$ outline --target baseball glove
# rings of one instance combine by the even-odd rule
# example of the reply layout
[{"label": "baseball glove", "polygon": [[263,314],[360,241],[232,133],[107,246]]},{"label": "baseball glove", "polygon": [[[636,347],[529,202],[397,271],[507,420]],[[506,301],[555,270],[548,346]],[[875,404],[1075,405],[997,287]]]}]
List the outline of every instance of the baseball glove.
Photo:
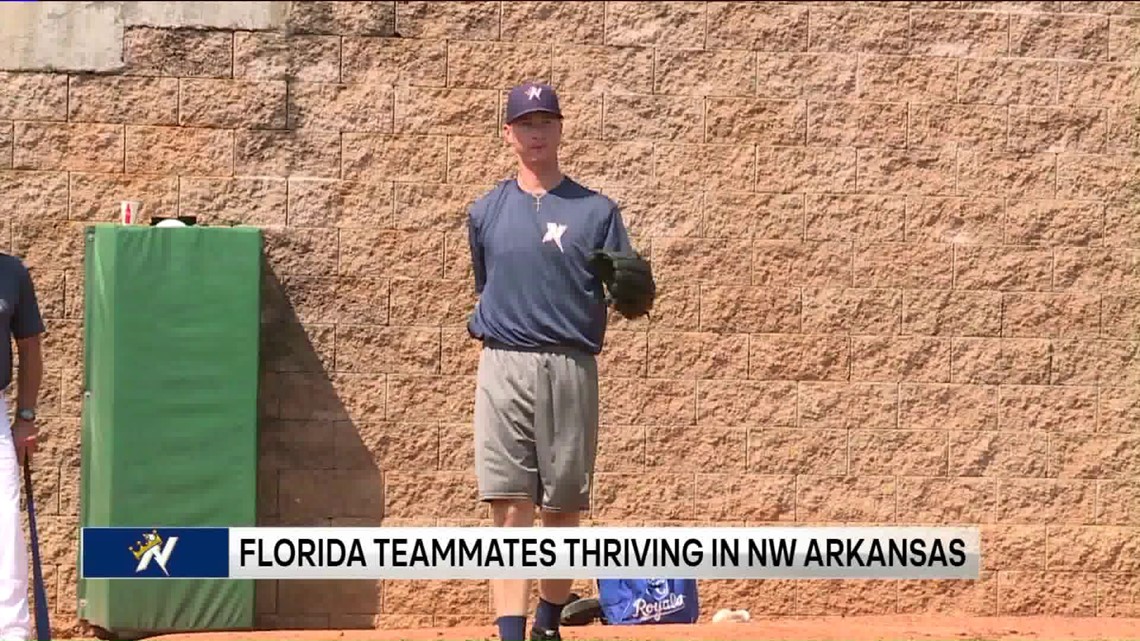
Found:
[{"label": "baseball glove", "polygon": [[650,264],[636,252],[624,253],[607,250],[597,250],[592,256],[590,262],[595,272],[606,287],[608,300],[623,317],[633,320],[648,315],[654,304],[656,293],[656,287]]}]

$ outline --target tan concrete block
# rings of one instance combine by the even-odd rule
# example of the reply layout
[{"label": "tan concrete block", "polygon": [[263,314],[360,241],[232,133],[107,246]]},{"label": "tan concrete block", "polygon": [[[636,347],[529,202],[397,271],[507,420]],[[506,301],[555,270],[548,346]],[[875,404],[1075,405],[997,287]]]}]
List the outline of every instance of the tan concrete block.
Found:
[{"label": "tan concrete block", "polygon": [[197,216],[200,224],[223,224],[228,223],[276,226],[284,226],[287,221],[287,184],[283,178],[205,178],[189,177],[179,179],[178,214]]},{"label": "tan concrete block", "polygon": [[700,98],[684,96],[631,96],[615,95],[606,97],[603,133],[606,140],[659,140],[677,143],[704,143],[706,122],[709,130],[708,139],[715,142],[718,135],[712,132],[718,125],[712,112],[717,108],[710,104],[706,115],[705,103]]},{"label": "tan concrete block", "polygon": [[1008,524],[1093,524],[1096,518],[1096,485],[1094,481],[1074,479],[1026,479],[1008,478],[1000,481],[997,521]]},{"label": "tan concrete block", "polygon": [[953,148],[932,148],[899,150],[870,148],[865,150],[860,150],[858,164],[858,191],[865,192],[917,195],[951,195],[954,191],[956,182],[957,158]]},{"label": "tan concrete block", "polygon": [[906,146],[908,117],[906,105],[892,103],[830,102],[814,102],[808,105],[808,120],[807,143],[813,145],[900,148]]},{"label": "tan concrete block", "polygon": [[68,77],[63,75],[44,73],[29,73],[5,71],[0,73],[0,120],[30,120],[63,121],[68,119]]},{"label": "tan concrete block", "polygon": [[[856,149],[843,147],[837,148],[817,146],[805,147],[762,147],[756,148],[756,189],[760,191],[789,193],[806,191],[813,192],[854,192],[856,188]],[[752,185],[750,180],[745,185]]]},{"label": "tan concrete block", "polygon": [[843,475],[849,472],[848,459],[847,432],[842,430],[782,429],[749,429],[747,433],[748,472],[766,475],[800,475],[805,474],[828,475]]},{"label": "tan concrete block", "polygon": [[943,383],[950,382],[951,344],[949,339],[928,337],[880,336],[852,336],[851,341],[850,380],[868,382],[910,382]]},{"label": "tan concrete block", "polygon": [[1093,616],[1096,611],[1096,583],[1094,574],[1081,572],[1066,573],[1048,572],[1011,571],[1002,573],[999,577],[999,616],[1028,616],[1045,614],[1065,616]]},{"label": "tan concrete block", "polygon": [[343,138],[343,178],[370,183],[390,181],[443,182],[447,175],[447,138],[440,136],[409,136],[384,134],[344,133]]},{"label": "tan concrete block", "polygon": [[693,474],[680,474],[666,473],[656,475],[661,485],[651,485],[640,482],[641,474],[601,473],[596,476],[591,515],[597,518],[624,520],[634,518],[648,518],[677,520],[691,517],[695,511],[694,486]]},{"label": "tan concrete block", "polygon": [[467,282],[434,280],[397,279],[392,281],[389,300],[391,308],[390,322],[395,325],[403,325],[411,327],[466,326],[468,315],[473,309],[476,298],[472,284]]},{"label": "tan concrete block", "polygon": [[1104,387],[1099,390],[1097,411],[1098,421],[1098,430],[1104,432],[1129,432],[1137,430],[1140,425],[1140,392],[1127,388]]},{"label": "tan concrete block", "polygon": [[709,4],[707,18],[708,26],[706,46],[711,49],[735,49],[777,51],[802,51],[806,49],[808,36],[808,7],[786,6],[762,3],[758,4],[717,2]]},{"label": "tan concrete block", "polygon": [[291,127],[298,129],[332,131],[377,132],[389,133],[393,132],[394,94],[391,87],[372,83],[352,84],[318,83],[300,81],[291,83],[289,93],[288,120]]},{"label": "tan concrete block", "polygon": [[744,473],[749,445],[746,432],[737,428],[709,427],[670,426],[646,430],[645,453],[645,469],[651,473],[661,470],[669,473],[696,472],[711,470]]},{"label": "tan concrete block", "polygon": [[765,145],[794,145],[806,142],[807,107],[805,103],[798,101],[779,101],[745,98],[706,98],[704,118],[706,138],[708,142],[736,143],[749,142]]},{"label": "tan concrete block", "polygon": [[368,373],[431,374],[440,371],[440,332],[438,328],[390,327],[342,324],[337,326],[336,339],[336,370],[345,372]]},{"label": "tan concrete block", "polygon": [[995,615],[997,611],[998,578],[995,572],[981,572],[978,580],[967,582],[952,580],[933,580],[917,582],[903,582],[899,583],[898,612],[903,614],[920,615],[964,616],[982,617]]},{"label": "tan concrete block", "polygon": [[559,43],[592,44],[602,45],[605,26],[605,3],[593,1],[585,2],[520,1],[503,4],[501,8],[501,40]]},{"label": "tan concrete block", "polygon": [[931,56],[904,56],[869,55],[860,58],[858,99],[891,102],[954,102],[956,97],[957,63],[956,59]]},{"label": "tan concrete block", "polygon": [[1053,271],[1053,257],[1051,249],[1028,246],[961,246],[956,248],[954,281],[955,286],[967,289],[1011,291],[1048,291],[1052,289]]},{"label": "tan concrete block", "polygon": [[849,521],[887,523],[895,521],[896,481],[894,477],[827,475],[809,476],[805,475],[798,478],[796,504],[796,520],[800,522],[844,522]]},{"label": "tan concrete block", "polygon": [[994,477],[999,478],[1012,477],[1027,478],[1048,476],[1049,469],[1048,436],[1045,432],[1027,430],[1023,431],[979,431],[949,432],[949,475],[963,477]]},{"label": "tan concrete block", "polygon": [[1125,293],[1135,293],[1140,285],[1140,273],[1136,270],[1140,262],[1140,251],[1107,247],[1059,247],[1055,248],[1054,290],[1070,290],[1078,292]]},{"label": "tan concrete block", "polygon": [[654,70],[654,93],[672,95],[729,96],[749,96],[754,94],[756,83],[756,69],[755,56],[747,51],[721,50],[659,49],[656,55]]},{"label": "tan concrete block", "polygon": [[952,383],[1023,385],[1047,384],[1050,379],[1052,353],[1050,342],[1045,339],[976,338],[954,338],[952,360],[953,364]]},{"label": "tan concrete block", "polygon": [[291,5],[287,26],[292,33],[325,33],[341,35],[350,34],[377,35],[382,36],[393,35],[395,28],[395,5],[389,2],[339,1],[315,1]]},{"label": "tan concrete block", "polygon": [[239,130],[234,133],[234,173],[264,176],[295,177],[323,177],[330,178],[341,177],[341,141],[338,133],[317,131],[247,131]]},{"label": "tan concrete block", "polygon": [[648,380],[637,378],[607,378],[600,381],[600,396],[601,422],[611,424],[693,425],[696,420],[697,390],[696,381],[664,380]]},{"label": "tan concrete block", "polygon": [[768,51],[764,49],[756,54],[756,82],[757,94],[761,97],[773,99],[848,100],[856,98],[858,60],[856,56],[843,53],[785,53]]},{"label": "tan concrete block", "polygon": [[449,377],[429,376],[388,375],[388,392],[387,415],[390,420],[413,421],[439,420],[453,422],[471,421],[474,403],[474,377],[466,376],[453,376]]},{"label": "tan concrete block", "polygon": [[867,53],[898,54],[907,53],[910,45],[910,13],[894,7],[877,8],[860,6],[840,2],[838,6],[819,6],[812,14],[812,21],[810,49],[814,51],[830,51],[848,53]]},{"label": "tan concrete block", "polygon": [[[151,216],[173,216],[179,213],[179,179],[174,176],[154,176],[142,174],[80,173],[70,173],[70,196],[67,217],[73,220],[83,220],[107,222],[119,220],[122,200],[136,200],[142,203],[138,213],[146,220]],[[51,206],[41,208],[42,213],[52,211]],[[30,176],[20,182],[27,182]]]},{"label": "tan concrete block", "polygon": [[499,24],[500,8],[498,2],[446,2],[421,1],[396,3],[396,31],[403,38],[444,39],[497,40],[499,36]]},{"label": "tan concrete block", "polygon": [[125,29],[123,40],[123,59],[128,75],[176,77],[181,78],[231,78],[233,70],[234,38],[232,32],[183,29],[168,29],[143,27]]},{"label": "tan concrete block", "polygon": [[747,519],[768,522],[789,522],[795,520],[795,476],[772,476],[743,474],[697,474],[696,501],[694,516],[720,523],[726,520]]},{"label": "tan concrete block", "polygon": [[1009,128],[1009,109],[1001,105],[925,104],[911,104],[909,117],[910,127],[909,143],[918,147],[957,147],[991,149],[1000,149],[1006,146]]},{"label": "tan concrete block", "polygon": [[612,46],[661,46],[697,49],[705,48],[706,20],[706,2],[676,2],[670,3],[648,2],[624,2],[608,6],[605,15],[606,44]]},{"label": "tan concrete block", "polygon": [[698,192],[619,187],[605,190],[605,194],[616,202],[628,231],[632,235],[647,239],[658,237],[691,237],[700,235],[702,224],[701,211],[705,196]]},{"label": "tan concrete block", "polygon": [[92,172],[122,172],[124,167],[124,129],[122,125],[103,124],[30,122],[19,121],[14,123],[14,135],[12,167],[16,169],[81,171]]},{"label": "tan concrete block", "polygon": [[370,228],[391,228],[393,224],[394,186],[386,182],[373,183],[330,179],[315,179],[295,178],[288,181],[288,222],[290,226],[303,227]]},{"label": "tan concrete block", "polygon": [[126,153],[125,166],[127,173],[194,174],[210,176],[230,176],[234,175],[235,159],[234,131],[213,129],[146,126],[128,126],[126,130]]},{"label": "tan concrete block", "polygon": [[903,291],[903,308],[902,315],[903,333],[908,334],[947,336],[1000,336],[1002,329],[1002,294],[998,292],[957,290],[923,290]]},{"label": "tan concrete block", "polygon": [[550,83],[552,79],[552,46],[548,43],[503,42],[505,43],[456,41],[448,43],[448,85],[454,87],[504,90],[523,82],[541,82]]},{"label": "tan concrete block", "polygon": [[[18,226],[24,223],[44,223],[52,221],[62,222],[69,218],[68,211],[69,201],[68,172],[2,171],[0,175],[0,217],[7,225]],[[115,202],[115,213],[118,214],[118,203]],[[81,192],[76,196],[83,197]],[[11,231],[10,227],[4,231]]]},{"label": "tan concrete block", "polygon": [[[444,173],[447,182],[461,184],[477,184],[489,190],[497,182],[515,175],[518,160],[501,139],[450,136],[446,139],[438,137],[443,150],[445,166]],[[435,149],[434,141],[431,149]],[[422,181],[430,180],[425,177]]]},{"label": "tan concrete block", "polygon": [[848,287],[853,284],[851,268],[852,262],[852,247],[850,243],[839,241],[809,241],[801,242],[756,240],[753,245],[752,284],[771,287]]},{"label": "tan concrete block", "polygon": [[335,82],[340,79],[341,67],[341,37],[333,35],[290,35],[268,32],[249,32],[239,31],[234,33],[234,62],[233,77],[251,80],[293,80],[305,82]]},{"label": "tan concrete block", "polygon": [[861,239],[874,242],[904,240],[904,225],[906,217],[907,199],[901,196],[879,195],[809,194],[806,198],[806,208],[805,237],[809,240],[824,240],[833,241]]},{"label": "tan concrete block", "polygon": [[[799,289],[790,288],[719,285],[705,286],[701,285],[699,302],[701,330],[717,332],[747,332],[751,331],[770,332],[799,332],[802,304]],[[693,305],[693,316],[695,320],[697,305]]]},{"label": "tan concrete block", "polygon": [[1109,39],[1109,19],[1105,16],[1050,14],[1010,14],[1009,30],[1010,55],[1015,57],[1102,60],[1107,59]]},{"label": "tan concrete block", "polygon": [[121,123],[155,125],[177,125],[179,110],[179,80],[172,78],[162,78],[115,76],[80,76],[70,76],[67,88],[68,119],[75,122]]},{"label": "tan concrete block", "polygon": [[1012,149],[1033,152],[1103,153],[1108,147],[1108,111],[1102,108],[1090,107],[1064,107],[1010,106],[1009,142]]},{"label": "tan concrete block", "polygon": [[1057,62],[1058,72],[1058,99],[1060,104],[1092,107],[1117,104],[1134,104],[1140,90],[1137,86],[1137,79],[1140,75],[1140,69],[1134,65],[1121,63],[1061,60]]},{"label": "tan concrete block", "polygon": [[959,60],[959,71],[957,87],[961,102],[995,105],[1019,104],[1036,105],[1049,105],[1055,103],[1058,95],[1058,65],[1055,61],[1006,58],[984,59],[966,59]]},{"label": "tan concrete block", "polygon": [[[685,145],[658,143],[654,146],[652,158],[657,184],[664,188],[718,191],[725,190],[748,191],[753,189],[756,173],[756,157],[754,147],[745,145]],[[764,191],[780,191],[766,186]]]},{"label": "tan concrete block", "polygon": [[953,524],[970,525],[991,523],[995,522],[995,507],[998,501],[998,480],[977,478],[902,477],[897,481],[898,521],[902,523],[949,525]]},{"label": "tan concrete block", "polygon": [[554,82],[560,91],[588,93],[623,94],[650,94],[653,89],[653,50],[649,48],[633,47],[603,47],[599,46],[559,44],[554,47]]},{"label": "tan concrete block", "polygon": [[1099,335],[1101,310],[1100,296],[1093,294],[1011,293],[1003,295],[1003,336],[1022,337],[1092,338]]},{"label": "tan concrete block", "polygon": [[1050,440],[1050,469],[1058,478],[1123,479],[1135,478],[1140,472],[1140,434],[1073,434],[1065,433],[1054,435]]},{"label": "tan concrete block", "polygon": [[652,378],[743,379],[748,377],[748,334],[726,334],[703,332],[650,332],[648,336],[648,376]]},{"label": "tan concrete block", "polygon": [[807,335],[784,335],[756,334],[750,338],[749,369],[749,378],[763,380],[832,381],[849,380],[852,361],[851,340],[843,336]]},{"label": "tan concrete block", "polygon": [[1008,53],[1010,14],[982,11],[949,11],[939,10],[912,12],[911,35],[912,46],[907,53],[914,55],[945,56],[959,58],[1000,57]]},{"label": "tan concrete block", "polygon": [[902,292],[897,290],[840,288],[805,288],[803,292],[803,332],[811,334],[872,334],[889,335],[899,333],[901,326]]},{"label": "tan concrete block", "polygon": [[347,36],[343,38],[340,82],[367,84],[375,86],[417,86],[444,87],[447,80],[447,44],[444,40],[422,39],[357,37]]},{"label": "tan concrete block", "polygon": [[686,238],[662,237],[653,241],[654,277],[662,282],[674,284],[693,284],[702,283],[722,285],[745,285],[751,282],[751,265],[746,261],[739,261],[737,257],[749,255],[749,243],[745,240],[726,238]]},{"label": "tan concrete block", "polygon": [[346,275],[381,276],[400,278],[441,278],[443,263],[443,237],[438,234],[423,232],[409,232],[394,230],[361,230],[344,230],[340,235],[340,252],[338,264],[339,274]]},{"label": "tan concrete block", "polygon": [[844,430],[855,428],[872,429],[890,429],[898,426],[899,406],[898,386],[893,384],[834,382],[806,382],[799,383],[799,424],[801,428]]},{"label": "tan concrete block", "polygon": [[935,243],[870,243],[858,241],[854,244],[853,254],[854,286],[864,288],[948,289],[952,286],[954,249],[952,245]]},{"label": "tan concrete block", "polygon": [[399,471],[385,474],[384,485],[385,516],[402,517],[456,517],[479,518],[485,510],[485,506],[478,503],[474,476],[467,472]]},{"label": "tan concrete block", "polygon": [[304,274],[316,276],[326,276],[335,275],[338,261],[336,230],[273,227],[263,229],[264,251],[268,265],[276,274]]},{"label": "tan concrete block", "polygon": [[796,425],[796,383],[784,381],[699,381],[697,392],[697,421],[703,425],[748,426],[755,425],[768,427],[791,426]]}]

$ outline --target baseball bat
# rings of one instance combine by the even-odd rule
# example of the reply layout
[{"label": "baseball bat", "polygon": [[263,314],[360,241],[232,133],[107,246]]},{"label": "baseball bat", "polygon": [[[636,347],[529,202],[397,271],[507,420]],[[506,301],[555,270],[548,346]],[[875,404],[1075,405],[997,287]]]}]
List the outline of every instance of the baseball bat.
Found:
[{"label": "baseball bat", "polygon": [[24,480],[29,521],[30,538],[33,564],[34,589],[34,612],[37,641],[51,641],[51,630],[46,591],[43,580],[34,503],[34,491],[31,474],[30,463],[30,455],[26,455],[24,463]]}]

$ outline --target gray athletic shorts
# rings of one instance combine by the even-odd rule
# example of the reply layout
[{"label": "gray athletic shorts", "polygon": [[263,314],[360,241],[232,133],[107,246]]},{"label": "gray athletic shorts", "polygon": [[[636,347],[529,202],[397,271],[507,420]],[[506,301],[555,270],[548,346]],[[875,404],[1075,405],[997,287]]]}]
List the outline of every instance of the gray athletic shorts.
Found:
[{"label": "gray athletic shorts", "polygon": [[588,510],[596,454],[599,417],[598,371],[595,357],[587,352],[573,349],[549,348],[526,350],[485,345],[480,354],[474,412],[476,474],[480,500],[507,499],[528,499],[548,511],[567,512]]}]

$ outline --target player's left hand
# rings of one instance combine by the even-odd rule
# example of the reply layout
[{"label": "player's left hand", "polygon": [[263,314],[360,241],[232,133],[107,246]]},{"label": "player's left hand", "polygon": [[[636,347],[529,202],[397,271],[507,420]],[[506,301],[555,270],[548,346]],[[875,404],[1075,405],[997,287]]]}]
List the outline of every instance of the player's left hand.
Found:
[{"label": "player's left hand", "polygon": [[22,466],[27,457],[34,453],[38,442],[38,429],[33,422],[21,419],[17,419],[13,424],[12,431],[13,435],[13,439],[17,453],[18,462]]}]

